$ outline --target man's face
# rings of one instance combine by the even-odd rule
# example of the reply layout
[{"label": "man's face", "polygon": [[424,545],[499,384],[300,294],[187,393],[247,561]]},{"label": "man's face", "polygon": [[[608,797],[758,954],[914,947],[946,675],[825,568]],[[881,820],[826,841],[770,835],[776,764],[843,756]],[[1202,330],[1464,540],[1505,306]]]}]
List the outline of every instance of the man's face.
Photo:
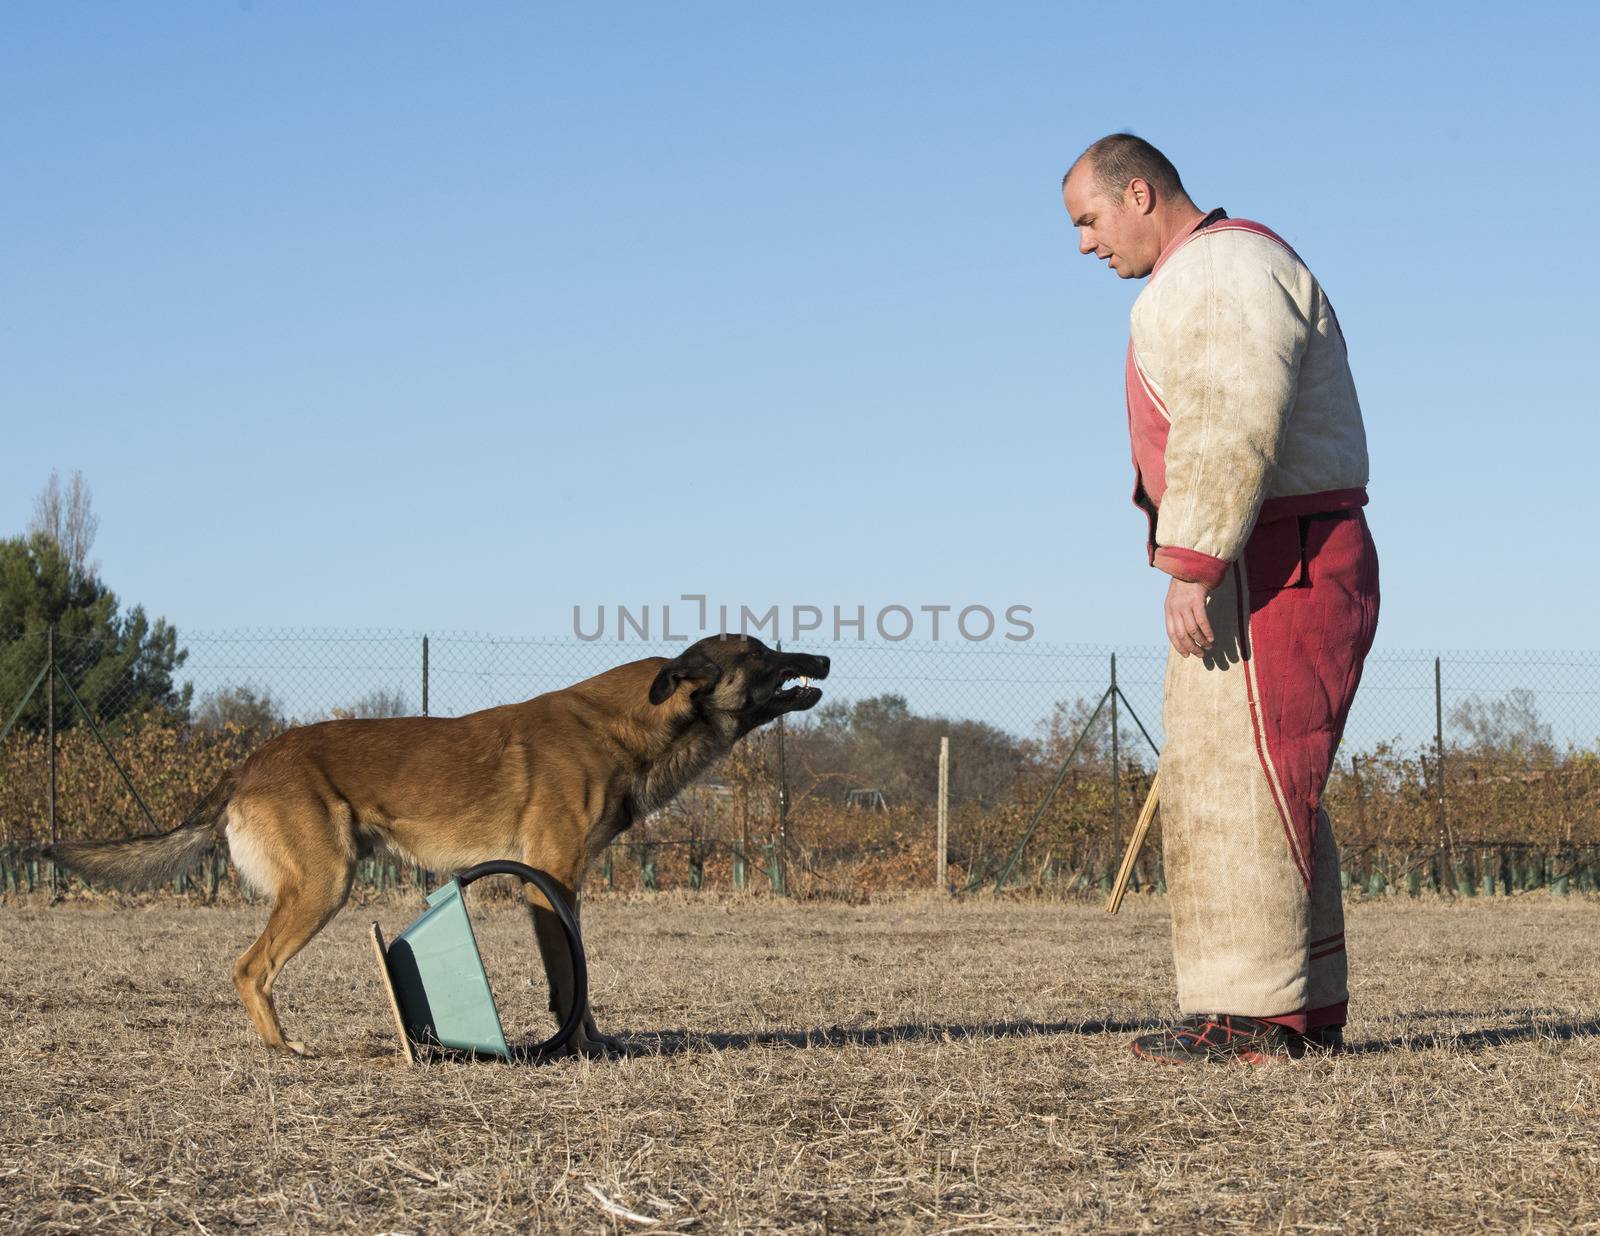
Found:
[{"label": "man's face", "polygon": [[1092,254],[1104,261],[1123,279],[1143,278],[1149,274],[1160,254],[1159,236],[1153,213],[1148,208],[1148,193],[1143,181],[1135,181],[1119,201],[1108,195],[1097,182],[1092,166],[1086,161],[1071,170],[1063,190],[1063,198],[1070,216],[1080,235],[1079,249],[1082,254]]}]

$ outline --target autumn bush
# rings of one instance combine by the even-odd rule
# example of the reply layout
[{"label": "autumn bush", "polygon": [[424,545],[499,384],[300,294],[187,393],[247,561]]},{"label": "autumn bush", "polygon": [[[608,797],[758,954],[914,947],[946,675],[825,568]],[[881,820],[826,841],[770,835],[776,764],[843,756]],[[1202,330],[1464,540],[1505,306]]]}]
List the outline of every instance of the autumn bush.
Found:
[{"label": "autumn bush", "polygon": [[[107,744],[161,829],[174,826],[223,773],[246,756],[259,737],[234,724],[211,729],[177,723],[158,713],[126,720],[104,734]],[[138,803],[91,729],[77,724],[57,734],[56,797],[58,826],[63,837],[103,838],[150,830]],[[0,744],[0,845],[17,846],[37,845],[49,839],[49,740],[43,732],[17,731]]]},{"label": "autumn bush", "polygon": [[[768,730],[750,738],[665,810],[631,830],[607,853],[593,879],[612,889],[780,888],[800,896],[850,897],[936,885],[932,790],[908,775],[893,781],[895,796],[848,794],[865,776],[852,773],[837,744],[819,747],[814,734]],[[1447,749],[1441,778],[1437,754],[1381,747],[1366,754],[1340,754],[1325,793],[1352,882],[1377,889],[1400,884],[1509,889],[1576,876],[1600,866],[1600,753]],[[947,884],[959,889],[990,884],[1015,861],[1008,887],[1068,891],[1102,888],[1149,789],[1152,768],[1125,757],[1114,780],[1108,750],[1088,744],[1056,783],[1071,728],[1061,738],[1023,745],[1005,761],[985,734],[981,776],[967,774],[950,806]],[[103,737],[161,829],[175,825],[200,796],[271,731],[217,717],[200,724],[159,711],[119,720]],[[149,830],[142,809],[92,731],[80,723],[57,735],[56,809],[62,836],[99,839]],[[49,751],[45,734],[18,730],[0,744],[0,855],[16,856],[49,840]],[[1141,886],[1160,886],[1159,817],[1137,875]],[[403,874],[399,862],[363,873],[370,882],[395,881]]]}]

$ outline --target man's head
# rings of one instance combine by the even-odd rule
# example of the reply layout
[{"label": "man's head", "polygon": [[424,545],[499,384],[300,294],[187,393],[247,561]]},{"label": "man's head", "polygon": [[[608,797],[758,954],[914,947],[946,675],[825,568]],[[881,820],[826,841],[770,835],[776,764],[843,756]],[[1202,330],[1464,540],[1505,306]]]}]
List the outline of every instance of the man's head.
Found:
[{"label": "man's head", "polygon": [[1095,142],[1076,160],[1062,181],[1063,200],[1080,235],[1079,251],[1105,260],[1122,279],[1141,278],[1149,275],[1166,244],[1201,215],[1189,197],[1173,164],[1156,148],[1142,139],[1126,133],[1109,135]]}]

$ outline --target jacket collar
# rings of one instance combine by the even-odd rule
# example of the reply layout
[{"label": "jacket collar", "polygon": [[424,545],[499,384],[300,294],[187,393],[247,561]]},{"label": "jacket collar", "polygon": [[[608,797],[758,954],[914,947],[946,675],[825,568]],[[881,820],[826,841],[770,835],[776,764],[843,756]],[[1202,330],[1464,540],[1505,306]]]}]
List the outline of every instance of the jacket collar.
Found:
[{"label": "jacket collar", "polygon": [[1228,217],[1226,210],[1218,206],[1199,220],[1190,228],[1171,241],[1159,256],[1149,275],[1152,279],[1166,261],[1181,247],[1204,229]]}]

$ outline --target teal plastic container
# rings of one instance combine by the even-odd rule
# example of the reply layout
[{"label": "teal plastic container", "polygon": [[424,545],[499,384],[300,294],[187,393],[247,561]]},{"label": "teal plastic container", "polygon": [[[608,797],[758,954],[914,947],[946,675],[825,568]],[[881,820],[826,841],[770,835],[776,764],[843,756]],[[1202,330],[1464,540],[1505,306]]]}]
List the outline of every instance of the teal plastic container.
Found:
[{"label": "teal plastic container", "polygon": [[388,965],[396,996],[411,1040],[512,1059],[457,879],[453,879],[427,897],[428,909],[388,947]]},{"label": "teal plastic container", "polygon": [[[390,944],[385,945],[379,924],[371,925],[374,944],[406,1058],[415,1063],[417,1046],[441,1047],[511,1061],[544,1057],[564,1045],[578,1027],[588,1006],[586,965],[579,930],[556,883],[547,874],[520,863],[502,860],[481,864],[461,872],[426,898],[427,909]],[[512,874],[539,888],[557,912],[571,948],[577,999],[555,1035],[534,1047],[513,1049],[508,1045],[467,911],[464,891],[475,879],[494,874]]]}]

